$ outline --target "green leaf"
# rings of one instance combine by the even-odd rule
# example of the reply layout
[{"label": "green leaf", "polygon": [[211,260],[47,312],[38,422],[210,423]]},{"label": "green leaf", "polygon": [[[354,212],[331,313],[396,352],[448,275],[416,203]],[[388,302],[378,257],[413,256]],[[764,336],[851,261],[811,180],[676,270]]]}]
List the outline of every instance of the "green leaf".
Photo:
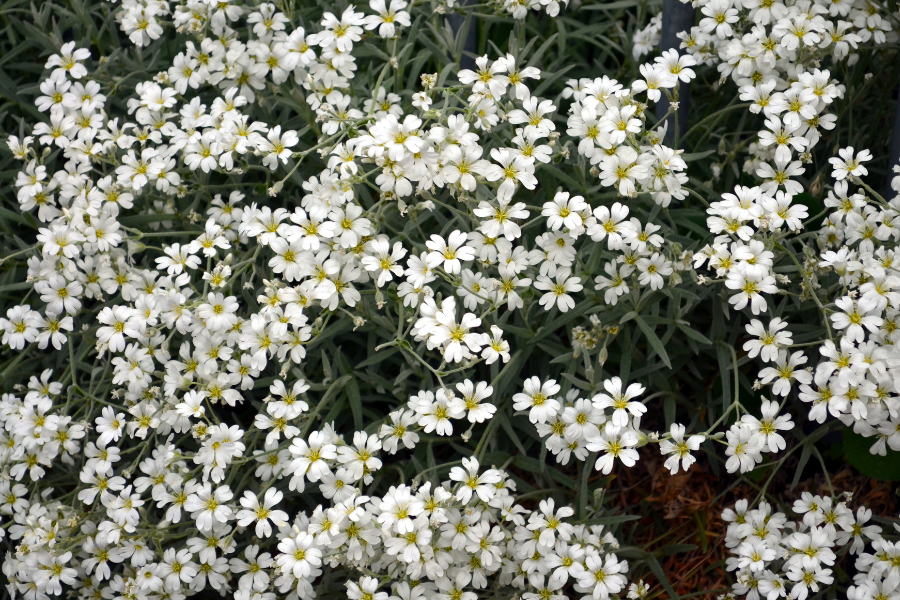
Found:
[{"label": "green leaf", "polygon": [[344,375],[334,381],[323,396],[320,402],[322,403],[326,403],[336,396],[340,389],[346,386],[347,382],[352,379],[352,375]]},{"label": "green leaf", "polygon": [[19,214],[9,210],[3,207],[0,207],[0,214],[3,218],[8,219],[23,225],[27,225],[27,221]]},{"label": "green leaf", "polygon": [[509,361],[492,383],[494,390],[493,394],[495,398],[502,398],[517,376],[520,370],[532,352],[534,347],[526,345],[525,347],[515,352]]},{"label": "green leaf", "polygon": [[578,388],[586,391],[591,390],[592,386],[589,382],[579,379],[576,376],[569,373],[559,373],[563,378],[571,383]]},{"label": "green leaf", "polygon": [[544,77],[542,72],[542,83],[537,88],[534,93],[534,96],[540,96],[551,84],[577,65],[572,64],[555,71],[548,77]]},{"label": "green leaf", "polygon": [[587,311],[597,305],[593,299],[589,298],[579,303],[572,309],[562,314],[554,319],[549,323],[540,327],[534,336],[527,343],[528,346],[532,346],[547,336],[557,331],[562,327],[579,318]]},{"label": "green leaf", "polygon": [[396,346],[383,351],[378,352],[356,365],[357,369],[374,365],[381,362],[400,351]]},{"label": "green leaf", "polygon": [[578,490],[578,485],[571,477],[567,476],[556,469],[536,459],[520,455],[516,455],[513,460],[513,465],[536,474],[547,474],[553,479],[567,487],[574,490]]},{"label": "green leaf", "polygon": [[[119,219],[120,224],[129,227],[137,227],[151,223],[155,223],[163,221],[169,221],[176,220],[179,218],[177,214],[143,214],[128,216]],[[197,230],[198,236],[203,233],[203,230]]]},{"label": "green leaf", "polygon": [[652,327],[640,316],[635,316],[635,320],[641,330],[647,338],[650,345],[667,367],[671,369],[672,365],[664,346]]},{"label": "green leaf", "polygon": [[681,155],[681,158],[686,162],[693,162],[704,158],[711,155],[717,151],[715,149],[711,149],[706,151],[694,153],[686,153]]},{"label": "green leaf", "polygon": [[843,429],[843,445],[847,458],[851,465],[868,477],[884,481],[900,481],[900,462],[889,450],[887,456],[872,455],[869,450],[874,443],[875,438],[866,438],[854,432],[850,429]]},{"label": "green leaf", "polygon": [[581,7],[581,10],[604,10],[611,11],[620,9],[636,7],[644,4],[644,0],[620,0],[613,2],[606,2],[598,4],[594,4]]},{"label": "green leaf", "polygon": [[672,587],[668,580],[662,567],[656,558],[649,554],[646,558],[647,564],[651,570],[663,586],[669,595],[670,599],[675,600],[679,600],[679,596]]},{"label": "green leaf", "polygon": [[[530,58],[528,64],[535,66],[542,58],[547,49],[552,45],[558,34],[553,34],[546,40]],[[538,40],[536,37],[529,42],[529,46]]]},{"label": "green leaf", "polygon": [[642,517],[638,515],[616,515],[618,516],[613,516],[594,518],[585,521],[584,525],[613,525],[636,520],[638,520]]},{"label": "green leaf", "polygon": [[801,477],[801,475],[810,457],[812,448],[811,444],[805,444],[802,450],[790,488],[792,490],[798,483]]},{"label": "green leaf", "polygon": [[[444,67],[439,75],[437,85],[438,87],[442,87],[449,76],[453,69],[460,67],[457,63],[450,61]],[[442,55],[442,51],[432,43],[433,48],[432,53],[436,56]],[[421,39],[427,40],[427,36]]]},{"label": "green leaf", "polygon": [[581,467],[582,471],[581,476],[581,486],[579,495],[578,516],[583,519],[587,512],[587,506],[589,495],[589,480],[593,472],[593,466],[597,456],[598,452],[592,452],[583,463]]},{"label": "green leaf", "polygon": [[624,381],[628,381],[631,370],[632,356],[633,352],[631,327],[622,327],[620,330],[620,340],[619,344],[620,350],[620,368],[619,370],[620,376]]},{"label": "green leaf", "polygon": [[669,428],[675,422],[676,404],[675,397],[670,394],[665,397],[663,401],[663,407],[666,427]]},{"label": "green leaf", "polygon": [[566,184],[571,192],[579,191],[586,194],[586,189],[583,184],[579,182],[556,165],[552,163],[541,164],[540,169],[542,170],[549,171],[550,176],[555,178]]},{"label": "green leaf", "polygon": [[574,352],[571,351],[560,355],[550,361],[550,364],[558,364],[563,363],[563,364],[567,363],[572,359]]},{"label": "green leaf", "polygon": [[346,382],[345,387],[348,397],[353,417],[355,430],[359,431],[363,430],[363,411],[359,388],[355,379],[351,376]]},{"label": "green leaf", "polygon": [[391,57],[386,53],[380,49],[375,45],[371,43],[365,43],[362,48],[365,50],[368,55],[369,53],[376,56],[385,62],[390,62]]},{"label": "green leaf", "polygon": [[500,425],[512,441],[516,447],[523,455],[528,453],[512,426],[506,413],[507,412],[499,411],[494,416],[495,419],[499,417],[499,421]]},{"label": "green leaf", "polygon": [[24,290],[33,288],[34,283],[25,281],[27,282],[22,282],[0,286],[0,293],[5,292]]},{"label": "green leaf", "polygon": [[712,341],[705,336],[699,332],[687,326],[680,323],[676,323],[676,326],[689,338],[700,343],[705,344],[712,344]]}]

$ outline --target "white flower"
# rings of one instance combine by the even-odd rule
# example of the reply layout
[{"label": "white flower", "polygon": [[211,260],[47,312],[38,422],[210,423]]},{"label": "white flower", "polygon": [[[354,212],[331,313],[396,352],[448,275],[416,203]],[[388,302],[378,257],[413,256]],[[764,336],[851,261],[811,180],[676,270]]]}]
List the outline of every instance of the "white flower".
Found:
[{"label": "white flower", "polygon": [[354,433],[352,445],[338,447],[338,461],[343,464],[353,478],[358,480],[373,471],[380,469],[382,464],[380,460],[374,456],[381,448],[381,443],[376,435],[369,435],[359,431]]},{"label": "white flower", "polygon": [[701,13],[706,16],[700,20],[699,24],[700,30],[706,33],[710,33],[715,32],[716,36],[723,40],[730,38],[733,32],[732,25],[739,21],[738,9],[732,7],[730,0],[711,0],[701,8]]},{"label": "white flower", "polygon": [[8,309],[6,318],[0,318],[0,328],[3,332],[2,343],[15,350],[20,350],[24,348],[26,343],[35,342],[39,333],[38,329],[40,314],[30,309],[30,306],[26,304]]},{"label": "white flower", "polygon": [[595,278],[595,289],[599,290],[606,289],[604,296],[604,300],[607,304],[614,305],[618,302],[618,298],[622,295],[630,292],[626,279],[635,269],[631,265],[625,264],[620,266],[613,262],[609,262],[604,265],[604,271],[607,273],[608,277],[600,275]]},{"label": "white flower", "polygon": [[401,123],[395,115],[388,114],[370,129],[375,142],[379,146],[374,146],[369,149],[371,155],[380,155],[383,149],[387,150],[388,158],[393,161],[398,162],[408,155],[413,155],[422,151],[426,143],[419,135],[419,130],[423,121],[414,115],[407,115]]},{"label": "white flower", "polygon": [[411,22],[409,13],[403,10],[408,4],[403,0],[391,0],[388,6],[384,0],[370,0],[369,4],[370,8],[378,14],[366,16],[364,20],[365,28],[369,30],[378,29],[378,34],[383,38],[390,38],[395,36],[397,26],[409,27]]},{"label": "white flower", "polygon": [[442,350],[445,360],[450,363],[459,362],[473,354],[477,354],[485,343],[484,334],[472,331],[481,325],[481,320],[472,313],[465,313],[457,323],[455,305],[444,310],[439,311],[436,315],[437,325],[430,333],[429,338],[430,347],[442,346]]},{"label": "white flower", "polygon": [[836,330],[845,330],[844,334],[850,342],[862,342],[865,337],[864,328],[875,334],[883,323],[883,319],[878,316],[879,311],[874,308],[866,310],[849,296],[845,296],[835,300],[835,304],[843,312],[835,312],[829,316]]},{"label": "white flower", "polygon": [[99,314],[97,319],[102,325],[97,332],[97,342],[101,344],[107,344],[111,352],[122,352],[126,346],[125,337],[136,338],[141,335],[141,329],[137,311],[126,306],[115,306],[113,307],[105,307]]},{"label": "white flower", "polygon": [[769,362],[775,360],[781,347],[786,347],[792,345],[792,334],[788,331],[782,331],[789,324],[777,317],[771,320],[767,328],[757,319],[753,319],[745,328],[748,334],[757,338],[747,340],[743,345],[743,349],[748,352],[748,356],[753,358],[759,355],[763,362]]},{"label": "white flower", "polygon": [[465,414],[463,408],[451,400],[442,388],[435,395],[430,392],[421,392],[417,395],[412,396],[408,405],[418,414],[418,425],[422,427],[425,433],[435,432],[439,435],[452,435],[453,429],[451,419],[461,419]]},{"label": "white flower", "polygon": [[206,222],[204,233],[188,245],[187,250],[192,254],[202,251],[206,257],[211,257],[215,256],[217,252],[216,248],[227,249],[232,247],[228,240],[223,234],[223,228],[217,224],[214,219],[210,219]]},{"label": "white flower", "polygon": [[560,407],[559,401],[551,397],[560,391],[560,387],[554,379],[550,379],[542,384],[537,376],[532,376],[524,381],[524,391],[513,396],[514,410],[519,411],[529,410],[529,420],[533,423],[544,423],[559,411]]},{"label": "white flower", "polygon": [[[358,583],[350,581],[346,582],[347,592],[347,597],[351,600],[388,600],[388,592],[376,592],[379,582],[375,577],[365,576],[360,579]],[[375,4],[378,0],[372,0],[371,4]],[[398,1],[393,0],[392,5]],[[400,3],[405,6],[405,2]]]},{"label": "white flower", "polygon": [[554,511],[555,505],[553,498],[539,502],[539,512],[533,512],[527,528],[532,531],[540,531],[539,543],[547,547],[554,547],[558,537],[562,541],[569,541],[574,533],[574,527],[562,520],[574,515],[574,511],[571,507],[563,506]]},{"label": "white flower", "polygon": [[78,298],[83,292],[83,286],[78,281],[67,281],[63,276],[54,275],[47,281],[39,281],[35,286],[35,290],[41,294],[41,300],[47,304],[47,313],[58,314],[64,311],[69,314],[75,314],[81,309],[81,303]]},{"label": "white flower", "polygon": [[656,63],[665,71],[677,77],[681,82],[688,83],[695,77],[695,73],[690,67],[697,64],[692,55],[688,54],[679,55],[677,50],[671,49],[662,52],[660,56],[655,59]]},{"label": "white flower", "polygon": [[67,75],[73,79],[80,79],[88,74],[86,67],[81,62],[91,57],[91,51],[85,48],[75,49],[75,42],[69,42],[60,47],[60,53],[52,55],[48,60],[44,68],[48,69],[55,68],[51,75],[55,77],[63,77]]},{"label": "white flower", "polygon": [[170,547],[165,550],[162,562],[158,563],[154,574],[165,581],[165,586],[169,589],[181,589],[182,582],[187,583],[191,582],[198,573],[197,565],[191,561],[192,555],[187,549],[183,548],[179,550]]},{"label": "white flower", "polygon": [[637,452],[634,448],[638,443],[638,438],[634,431],[615,425],[612,421],[608,421],[599,435],[588,440],[587,449],[593,452],[600,452],[604,454],[598,458],[594,468],[606,474],[611,473],[616,457],[629,467],[634,465],[639,457]]},{"label": "white flower", "polygon": [[646,179],[650,172],[649,167],[645,164],[653,160],[649,155],[640,155],[634,150],[627,146],[619,146],[615,154],[608,156],[604,154],[594,154],[595,158],[600,156],[600,177],[602,186],[617,188],[620,194],[624,196],[634,196],[637,192],[636,183]]},{"label": "white flower", "polygon": [[556,111],[557,107],[553,105],[551,100],[542,100],[532,96],[525,99],[522,103],[524,110],[518,109],[513,110],[508,113],[507,118],[511,124],[525,124],[525,132],[534,131],[539,137],[545,137],[555,130],[555,124],[545,116],[550,115]]},{"label": "white flower", "polygon": [[186,247],[183,248],[180,244],[176,243],[164,248],[165,256],[159,257],[155,259],[158,267],[166,270],[169,275],[174,275],[181,274],[186,269],[194,270],[200,267],[201,261],[199,257],[195,256],[188,252]]},{"label": "white flower", "polygon": [[589,207],[582,196],[570,196],[569,192],[557,192],[552,201],[545,202],[543,206],[542,215],[548,217],[546,226],[555,231],[563,227],[575,232],[584,230],[584,219],[582,215]]},{"label": "white flower", "polygon": [[409,449],[414,448],[419,439],[418,434],[411,430],[411,426],[416,423],[416,414],[412,411],[407,410],[405,411],[394,411],[389,414],[390,422],[382,424],[379,436],[383,438],[383,449],[392,454],[396,453],[402,442],[404,448]]},{"label": "white flower", "polygon": [[481,381],[476,384],[475,384],[468,379],[455,385],[461,396],[455,396],[453,400],[457,408],[466,411],[468,420],[472,423],[480,423],[491,418],[496,411],[496,407],[492,403],[483,402],[483,400],[490,397],[493,392],[493,388],[485,382]]},{"label": "white flower", "polygon": [[387,237],[380,237],[369,242],[368,250],[372,254],[363,257],[361,261],[366,270],[370,272],[377,272],[378,277],[376,283],[379,287],[383,286],[395,276],[403,276],[404,270],[398,261],[408,253],[401,242],[395,242],[392,250]]},{"label": "white flower", "polygon": [[303,279],[304,267],[303,263],[306,255],[303,249],[304,244],[302,239],[298,238],[290,241],[277,237],[271,240],[270,246],[275,254],[269,261],[268,264],[272,268],[274,273],[283,274],[286,281],[296,281]]},{"label": "white flower", "polygon": [[272,533],[272,527],[269,521],[277,527],[281,527],[288,522],[288,515],[283,511],[274,509],[283,497],[282,492],[270,487],[265,493],[263,503],[260,504],[258,497],[250,491],[245,491],[240,503],[244,509],[239,511],[236,516],[238,525],[245,527],[256,521],[255,532],[257,537],[269,537]]},{"label": "white flower", "polygon": [[462,84],[471,85],[474,93],[485,93],[495,99],[501,98],[505,92],[510,82],[509,78],[503,74],[506,70],[507,62],[503,59],[497,60],[488,65],[489,60],[486,55],[475,59],[477,71],[466,69],[460,70],[457,77]]},{"label": "white flower", "polygon": [[289,449],[293,459],[290,464],[290,471],[300,479],[305,478],[311,482],[316,482],[332,472],[327,461],[334,461],[337,457],[337,447],[328,441],[324,433],[316,430],[309,435],[308,442],[298,436],[294,438]]},{"label": "white flower", "polygon": [[291,130],[287,130],[282,134],[280,124],[270,129],[265,140],[260,140],[259,150],[265,154],[262,160],[262,164],[274,171],[276,169],[279,159],[285,164],[292,154],[290,149],[298,143],[299,139],[295,131]]},{"label": "white flower", "polygon": [[641,121],[634,117],[637,107],[634,105],[630,105],[620,108],[611,106],[603,116],[603,122],[608,125],[609,142],[614,146],[618,146],[624,142],[629,134],[636,134],[641,132]]},{"label": "white flower", "polygon": [[276,418],[283,418],[289,420],[295,419],[309,409],[309,405],[299,397],[310,388],[304,379],[297,380],[289,391],[283,381],[278,379],[270,386],[269,391],[277,399],[273,399],[266,404],[266,409],[269,414]]},{"label": "white flower", "polygon": [[730,289],[739,291],[729,298],[729,303],[734,305],[735,310],[740,310],[750,304],[751,312],[756,315],[767,310],[767,302],[761,293],[776,293],[775,279],[771,276],[761,277],[746,277],[740,273],[733,271],[729,273],[724,285]]},{"label": "white flower", "polygon": [[619,377],[614,377],[602,382],[608,394],[598,394],[592,398],[593,406],[600,410],[604,410],[610,407],[614,409],[611,419],[611,423],[619,427],[627,427],[629,420],[629,413],[636,418],[646,413],[647,408],[640,402],[632,400],[641,395],[646,389],[638,383],[631,383],[623,393],[623,383]]},{"label": "white flower", "polygon": [[632,91],[636,93],[645,91],[649,100],[654,102],[658,102],[662,95],[660,90],[670,88],[675,86],[678,80],[674,74],[666,71],[659,65],[654,65],[647,63],[641,65],[639,69],[643,79],[636,80],[632,86]]},{"label": "white flower", "polygon": [[430,97],[427,92],[418,92],[413,94],[412,101],[413,106],[423,111],[427,111],[432,103],[432,99]]},{"label": "white flower", "polygon": [[206,482],[194,493],[190,494],[184,504],[185,510],[191,513],[191,518],[195,520],[200,531],[211,531],[215,523],[225,523],[231,518],[232,510],[225,504],[234,497],[228,485],[219,486],[213,491],[211,487],[211,483]]},{"label": "white flower", "polygon": [[424,511],[424,502],[419,498],[413,495],[411,489],[404,485],[397,487],[392,486],[385,495],[378,506],[379,510],[378,521],[383,527],[394,530],[401,535],[412,532],[415,528],[414,519]]},{"label": "white flower", "polygon": [[677,474],[680,465],[682,470],[687,471],[696,460],[690,453],[697,451],[705,437],[701,435],[692,435],[686,440],[684,439],[685,431],[684,425],[673,423],[670,430],[671,439],[665,439],[660,442],[660,450],[663,455],[671,455],[666,460],[664,465],[670,472],[673,475]]},{"label": "white flower", "polygon": [[775,194],[774,198],[766,196],[762,198],[761,204],[769,224],[769,228],[773,230],[786,223],[791,231],[797,231],[802,229],[803,225],[802,220],[808,217],[808,210],[804,205],[792,203],[792,199],[793,193],[788,193],[778,190]]},{"label": "white flower", "polygon": [[496,492],[495,484],[501,480],[500,472],[495,469],[489,469],[480,475],[478,474],[479,468],[478,460],[474,458],[462,458],[463,467],[453,467],[449,475],[450,479],[460,484],[454,497],[465,504],[469,503],[475,493],[482,502],[489,502]]},{"label": "white flower", "polygon": [[541,78],[541,71],[535,67],[516,68],[516,58],[511,54],[507,53],[506,58],[499,59],[504,61],[503,69],[508,73],[507,77],[509,84],[513,86],[512,95],[520,100],[524,100],[530,97],[530,91],[524,81],[526,78],[537,79]]},{"label": "white flower", "polygon": [[561,312],[566,312],[575,306],[575,301],[569,294],[573,292],[578,292],[582,290],[581,278],[571,276],[567,269],[558,270],[555,278],[555,282],[548,277],[543,275],[539,275],[533,286],[537,289],[545,291],[540,300],[540,304],[546,310],[550,310],[555,304]]},{"label": "white flower", "polygon": [[776,550],[768,547],[764,541],[755,540],[742,542],[737,550],[738,558],[737,566],[741,569],[748,568],[752,571],[762,571],[766,568],[767,564],[775,559],[777,555]]},{"label": "white flower", "polygon": [[761,187],[764,194],[773,194],[781,185],[787,194],[792,196],[799,194],[803,191],[803,184],[790,178],[802,175],[805,171],[800,162],[781,159],[776,157],[774,167],[768,163],[764,163],[760,164],[756,172],[757,176],[766,180]]},{"label": "white flower", "polygon": [[484,175],[488,181],[501,181],[497,194],[498,202],[505,203],[512,199],[517,187],[520,183],[528,189],[534,189],[537,184],[537,180],[534,174],[534,159],[520,154],[516,154],[507,149],[501,149],[493,148],[490,155],[498,164],[492,164],[485,170]]},{"label": "white flower", "polygon": [[197,316],[205,321],[206,327],[211,331],[224,331],[231,328],[238,323],[238,318],[235,313],[239,306],[236,297],[232,296],[225,297],[223,294],[210,292],[207,297],[207,302],[200,305],[197,310]]},{"label": "white flower", "polygon": [[455,230],[449,236],[446,241],[440,235],[432,234],[430,240],[426,242],[426,246],[430,251],[428,255],[428,260],[443,260],[443,269],[449,273],[458,274],[461,270],[461,263],[473,260],[475,256],[475,250],[466,245],[468,237],[463,231]]},{"label": "white flower", "polygon": [[794,425],[789,414],[778,416],[779,408],[778,402],[763,400],[761,408],[762,418],[758,419],[748,413],[742,416],[741,421],[749,426],[754,433],[762,437],[764,445],[769,451],[774,453],[786,449],[786,443],[779,430],[787,431],[793,429]]},{"label": "white flower", "polygon": [[495,325],[491,325],[491,331],[490,338],[487,342],[481,356],[485,359],[485,364],[490,365],[497,361],[500,357],[504,363],[508,362],[510,358],[510,348],[509,343],[502,338],[503,333],[501,329]]},{"label": "white flower", "polygon": [[372,226],[371,221],[363,216],[363,208],[353,203],[341,208],[336,208],[329,214],[329,218],[333,223],[334,238],[345,248],[353,247],[357,245],[361,238],[371,234],[372,230]]},{"label": "white flower", "polygon": [[479,229],[486,237],[496,238],[501,235],[510,240],[515,240],[521,236],[520,226],[513,221],[517,219],[526,219],[530,214],[525,208],[525,204],[520,202],[510,206],[507,202],[498,199],[498,205],[493,205],[485,201],[481,201],[478,207],[473,210],[474,215],[486,220],[481,223]]},{"label": "white flower", "polygon": [[611,594],[616,594],[622,590],[627,582],[622,573],[627,572],[628,568],[627,562],[620,562],[614,553],[606,553],[605,556],[599,553],[593,553],[585,556],[584,563],[584,571],[577,576],[576,591],[589,594],[595,600],[607,600]]},{"label": "white flower", "polygon": [[795,352],[789,356],[786,350],[780,350],[775,362],[775,367],[767,367],[759,372],[760,380],[765,384],[775,381],[772,391],[777,395],[786,396],[790,393],[792,380],[796,380],[801,384],[809,384],[812,380],[812,374],[802,369],[796,368],[808,361],[802,350]]},{"label": "white flower", "polygon": [[607,238],[607,245],[610,250],[618,250],[624,246],[624,238],[632,233],[632,223],[626,220],[629,212],[627,206],[617,202],[611,207],[601,206],[594,209],[593,216],[587,220],[587,233],[593,241],[600,242]]},{"label": "white flower", "polygon": [[640,274],[637,280],[643,285],[649,285],[652,290],[661,289],[664,284],[663,276],[667,276],[672,274],[673,270],[671,262],[658,252],[654,252],[650,257],[643,257],[637,260],[637,267]]},{"label": "white flower", "polygon": [[726,454],[729,458],[726,462],[726,469],[730,474],[739,471],[743,473],[751,470],[762,461],[761,452],[763,445],[763,440],[760,436],[754,435],[750,427],[742,423],[736,423],[726,432],[727,442]]},{"label": "white flower", "polygon": [[112,442],[117,442],[121,436],[126,420],[125,413],[116,413],[112,407],[106,406],[101,410],[101,415],[95,419],[96,427],[96,431],[100,434],[96,441],[98,445],[105,446]]},{"label": "white flower", "polygon": [[321,564],[322,552],[317,546],[312,535],[294,530],[294,536],[282,539],[278,545],[279,553],[276,557],[276,563],[283,574],[290,574],[299,579],[311,577],[314,571],[318,572],[318,568]]}]

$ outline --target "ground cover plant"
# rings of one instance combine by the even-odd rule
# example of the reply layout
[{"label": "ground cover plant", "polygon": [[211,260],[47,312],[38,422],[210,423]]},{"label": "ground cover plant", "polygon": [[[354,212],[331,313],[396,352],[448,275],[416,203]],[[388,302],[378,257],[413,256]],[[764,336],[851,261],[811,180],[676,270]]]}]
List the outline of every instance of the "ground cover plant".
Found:
[{"label": "ground cover plant", "polygon": [[[18,598],[178,599],[182,598],[406,600],[688,598],[897,600],[900,596],[900,547],[895,483],[900,477],[900,220],[900,167],[890,153],[899,78],[897,6],[868,0],[697,0],[694,27],[679,34],[678,48],[661,48],[661,2],[556,0],[293,2],[139,0],[29,3],[12,0],[1,6],[0,119],[8,146],[0,158],[0,529],[7,595]],[[689,94],[691,111],[681,126],[675,116]]]}]

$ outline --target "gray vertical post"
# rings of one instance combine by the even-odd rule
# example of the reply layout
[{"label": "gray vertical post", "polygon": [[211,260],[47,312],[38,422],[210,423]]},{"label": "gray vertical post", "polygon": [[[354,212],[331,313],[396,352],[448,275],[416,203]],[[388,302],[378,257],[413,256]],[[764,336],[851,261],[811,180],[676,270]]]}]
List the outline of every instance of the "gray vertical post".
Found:
[{"label": "gray vertical post", "polygon": [[[473,21],[469,27],[464,45],[464,52],[461,57],[460,64],[460,68],[473,70],[475,66],[474,58],[464,53],[467,52],[471,54],[475,54],[476,42],[476,27]],[[454,33],[457,34],[464,23],[466,18],[458,13],[453,13],[446,16],[446,20],[450,25]],[[467,4],[472,3],[468,0],[463,0],[458,4],[463,7]]]},{"label": "gray vertical post", "polygon": [[[671,49],[679,50],[681,41],[676,35],[683,31],[689,31],[695,25],[695,10],[690,3],[683,3],[679,0],[663,0],[663,6],[660,50],[665,51]],[[677,121],[671,117],[668,118],[668,129],[665,140],[670,145],[675,144],[675,127],[676,121],[679,136],[683,136],[688,127],[689,104],[690,100],[690,83],[681,82],[679,89],[678,109],[676,113]],[[656,105],[656,119],[662,119],[668,111],[670,106],[668,98],[663,94],[662,98]]]},{"label": "gray vertical post", "polygon": [[891,181],[894,175],[893,169],[900,161],[900,90],[898,90],[898,97],[894,121],[890,150],[890,157],[888,166],[887,179],[885,186],[885,199],[893,198],[895,194],[891,186]]}]

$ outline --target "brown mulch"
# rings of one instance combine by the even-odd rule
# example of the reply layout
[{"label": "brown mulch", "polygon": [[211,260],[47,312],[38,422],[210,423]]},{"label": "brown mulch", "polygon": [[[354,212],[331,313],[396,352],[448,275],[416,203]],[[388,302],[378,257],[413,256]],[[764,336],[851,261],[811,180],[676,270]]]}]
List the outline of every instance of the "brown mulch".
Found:
[{"label": "brown mulch", "polygon": [[[673,553],[658,559],[671,586],[678,595],[707,600],[714,600],[730,587],[733,577],[725,569],[726,550],[722,542],[727,528],[720,515],[724,509],[732,506],[737,499],[744,497],[754,501],[759,491],[744,482],[729,490],[727,486],[735,480],[731,477],[718,477],[712,474],[702,459],[687,472],[672,476],[663,466],[664,458],[654,453],[645,453],[633,468],[618,470],[614,486],[619,488],[611,503],[622,514],[644,514],[640,520],[625,524],[618,535],[622,543],[643,548],[650,552],[674,545],[689,544],[696,546],[694,550]],[[897,496],[891,483],[874,480],[844,468],[831,479],[836,493],[853,492],[848,506],[855,511],[857,506],[866,505],[876,515],[897,515]],[[805,491],[829,496],[828,484],[820,473],[800,482],[791,490],[787,474],[792,474],[791,464],[786,466],[769,487],[769,491],[779,490],[778,497],[788,506]],[[670,598],[653,573],[640,574],[651,587],[651,598]]]}]

